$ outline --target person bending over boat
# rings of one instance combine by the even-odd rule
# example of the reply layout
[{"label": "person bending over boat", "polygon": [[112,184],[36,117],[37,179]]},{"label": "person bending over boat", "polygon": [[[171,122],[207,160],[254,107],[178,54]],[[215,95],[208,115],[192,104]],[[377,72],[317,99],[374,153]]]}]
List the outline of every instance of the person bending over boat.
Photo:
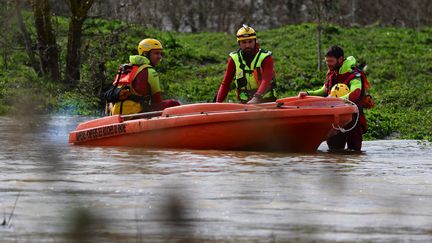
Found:
[{"label": "person bending over boat", "polygon": [[129,64],[122,64],[119,69],[116,77],[110,90],[105,93],[105,99],[113,104],[111,110],[111,115],[122,114],[131,114],[150,111],[162,110],[168,107],[177,106],[181,104],[175,100],[162,100],[160,84],[158,75],[154,67],[160,63],[163,53],[163,48],[161,42],[155,39],[148,38],[141,41],[138,45],[138,55],[131,55],[129,58]]},{"label": "person bending over boat", "polygon": [[272,52],[261,49],[257,39],[255,29],[244,24],[237,32],[236,37],[239,45],[239,49],[229,54],[228,62],[224,77],[215,100],[217,102],[223,102],[225,99],[231,87],[232,80],[234,80],[238,100],[242,103],[255,104],[265,102],[271,102],[276,100],[274,89],[276,84],[274,79],[275,73],[273,60],[271,56]]},{"label": "person bending over boat", "polygon": [[366,90],[369,86],[369,83],[364,72],[356,67],[356,59],[352,56],[345,59],[343,50],[341,47],[334,45],[327,50],[325,57],[325,61],[328,69],[324,85],[320,89],[304,92],[300,92],[298,96],[302,97],[308,95],[323,96],[325,97],[330,96],[332,88],[336,85],[341,83],[347,85],[349,89],[348,93],[340,98],[352,101],[359,107],[359,116],[357,120],[357,114],[353,115],[353,121],[346,126],[345,129],[352,128],[356,124],[354,128],[346,132],[347,133],[340,132],[326,141],[330,150],[344,150],[346,143],[349,150],[361,151],[363,135],[367,130],[367,122],[363,110],[365,108],[372,108],[373,104],[370,96],[366,94]]}]

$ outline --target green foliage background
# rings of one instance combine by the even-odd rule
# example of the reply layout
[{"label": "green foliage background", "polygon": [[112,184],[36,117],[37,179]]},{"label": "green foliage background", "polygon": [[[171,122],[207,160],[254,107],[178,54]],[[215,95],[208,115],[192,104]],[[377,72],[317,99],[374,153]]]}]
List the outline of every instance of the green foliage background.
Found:
[{"label": "green foliage background", "polygon": [[[165,98],[175,98],[185,103],[206,102],[211,101],[216,93],[224,74],[228,53],[238,48],[233,33],[200,33],[196,34],[163,32],[121,22],[98,19],[90,19],[86,22],[82,50],[82,79],[78,88],[73,90],[63,85],[37,75],[30,67],[22,39],[13,24],[8,39],[19,47],[13,50],[2,48],[3,58],[0,63],[0,114],[12,113],[28,109],[40,113],[62,113],[87,115],[101,114],[104,104],[100,98],[95,78],[100,62],[105,65],[107,78],[103,84],[102,91],[109,88],[119,64],[128,62],[128,56],[136,53],[137,43],[144,38],[151,37],[161,40],[165,49],[165,55],[162,63],[158,68]],[[322,36],[323,50],[334,43],[343,47],[347,56],[352,55],[359,61],[368,65],[367,72],[372,88],[368,91],[375,98],[376,108],[366,111],[370,129],[365,138],[370,139],[393,137],[432,140],[432,84],[430,80],[432,73],[432,28],[411,29],[407,28],[377,27],[345,27],[325,25]],[[262,48],[271,50],[275,61],[276,77],[278,84],[278,96],[282,97],[295,95],[300,91],[318,88],[323,84],[325,71],[317,72],[316,24],[300,24],[262,31],[258,29],[258,37]],[[66,53],[68,20],[61,17],[55,17],[55,24],[62,62],[64,62]],[[30,33],[35,38],[32,15],[26,12],[24,16]],[[235,102],[234,94],[230,94],[227,100]],[[61,63],[63,69],[66,63]]]}]

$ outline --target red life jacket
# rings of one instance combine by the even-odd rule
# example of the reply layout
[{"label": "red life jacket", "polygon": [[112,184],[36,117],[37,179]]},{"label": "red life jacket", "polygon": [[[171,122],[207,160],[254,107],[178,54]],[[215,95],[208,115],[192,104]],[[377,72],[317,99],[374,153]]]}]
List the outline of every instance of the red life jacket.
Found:
[{"label": "red life jacket", "polygon": [[[132,83],[138,74],[140,72],[146,68],[151,67],[150,65],[146,64],[140,65],[142,66],[130,64],[122,64],[119,68],[115,78],[113,82],[113,86],[115,90],[120,88],[122,91],[126,90],[125,96],[127,96],[126,100],[131,100],[135,102],[140,103],[142,107],[148,106],[148,104],[151,98],[151,93],[147,94],[148,95],[143,95],[135,91],[133,87]],[[120,113],[122,113],[122,108],[120,108]]]},{"label": "red life jacket", "polygon": [[374,107],[374,101],[370,95],[366,94],[366,90],[370,87],[369,81],[368,81],[365,73],[357,68],[353,68],[351,72],[348,72],[343,74],[339,74],[335,71],[328,72],[326,75],[325,90],[325,96],[329,96],[331,89],[335,84],[342,83],[347,84],[345,85],[349,86],[350,81],[356,78],[360,78],[362,86],[360,96],[357,101],[355,101],[358,107],[363,108],[369,109]]},{"label": "red life jacket", "polygon": [[[119,68],[115,78],[113,82],[113,86],[125,89],[128,89],[131,93],[132,95],[139,96],[143,96],[135,91],[132,86],[132,83],[138,74],[138,73],[147,68],[151,67],[151,65],[146,64],[140,65],[142,66],[130,64],[121,64]],[[150,99],[147,96],[150,96],[151,94],[147,95],[146,94],[146,99]]]},{"label": "red life jacket", "polygon": [[327,97],[330,93],[331,89],[335,84],[341,83],[345,84],[349,86],[350,81],[356,78],[360,78],[362,85],[361,93],[361,97],[365,95],[365,92],[370,86],[365,74],[363,71],[356,68],[353,68],[351,72],[348,72],[343,74],[339,74],[339,73],[335,71],[331,71],[327,72],[326,76],[325,89],[325,93]]}]

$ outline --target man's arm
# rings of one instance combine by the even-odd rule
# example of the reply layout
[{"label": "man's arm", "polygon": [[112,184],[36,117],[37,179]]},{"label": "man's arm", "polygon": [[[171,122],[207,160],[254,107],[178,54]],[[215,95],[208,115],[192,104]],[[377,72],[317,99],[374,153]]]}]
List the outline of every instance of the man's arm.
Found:
[{"label": "man's arm", "polygon": [[267,56],[264,60],[263,59],[261,71],[262,69],[262,80],[260,85],[257,90],[256,95],[263,95],[269,91],[271,87],[271,83],[274,77],[274,64],[273,60],[271,56]]},{"label": "man's arm", "polygon": [[308,95],[319,96],[324,96],[325,94],[325,85],[322,86],[322,87],[316,90],[312,90],[308,91],[307,92]]},{"label": "man's arm", "polygon": [[233,78],[234,80],[235,72],[236,70],[234,60],[233,62],[232,58],[229,58],[225,74],[223,80],[221,84],[217,95],[216,102],[223,102],[225,99],[230,89]]},{"label": "man's arm", "polygon": [[[146,69],[142,70],[136,77],[133,83],[133,87],[135,91],[144,96],[150,94],[151,94],[151,104],[156,104],[161,102],[162,100],[161,90],[160,86],[159,79],[156,72],[154,70],[150,70],[146,68]],[[152,78],[149,79],[149,75],[152,75]]]},{"label": "man's arm", "polygon": [[353,102],[357,101],[360,97],[361,93],[362,83],[360,79],[357,78],[350,81],[350,92],[346,95],[340,98],[347,99]]}]

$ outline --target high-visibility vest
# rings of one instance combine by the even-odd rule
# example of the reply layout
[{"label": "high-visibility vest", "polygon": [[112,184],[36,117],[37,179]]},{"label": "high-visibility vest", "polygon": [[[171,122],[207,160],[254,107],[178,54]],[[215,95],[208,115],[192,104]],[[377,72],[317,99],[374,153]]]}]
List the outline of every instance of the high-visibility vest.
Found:
[{"label": "high-visibility vest", "polygon": [[[242,55],[240,50],[233,52],[229,54],[236,66],[235,83],[238,93],[238,97],[241,101],[245,101],[250,100],[260,85],[262,81],[262,63],[266,57],[271,56],[272,52],[261,49],[260,48],[252,61],[250,66],[247,65]],[[273,74],[272,84],[272,88],[263,95],[263,98],[274,96],[274,92],[273,87],[275,83]]]}]

